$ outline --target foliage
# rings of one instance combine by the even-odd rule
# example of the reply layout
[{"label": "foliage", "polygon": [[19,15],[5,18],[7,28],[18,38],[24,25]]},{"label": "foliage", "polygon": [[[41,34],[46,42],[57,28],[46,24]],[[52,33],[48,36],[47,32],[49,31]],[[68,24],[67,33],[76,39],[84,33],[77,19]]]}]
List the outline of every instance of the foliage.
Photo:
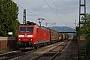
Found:
[{"label": "foliage", "polygon": [[9,47],[10,46],[6,47],[2,50],[5,52],[11,52],[13,50]]},{"label": "foliage", "polygon": [[13,32],[13,36],[16,36],[17,34],[17,29],[19,25],[19,23],[17,19],[18,19],[18,8],[16,3],[15,3],[11,0],[0,0],[0,36],[8,36],[8,32]]},{"label": "foliage", "polygon": [[[87,60],[90,60],[90,13],[87,13],[86,16],[86,18],[83,16],[81,20],[83,20],[81,21],[85,23],[85,19],[86,21],[86,25],[83,24],[80,28],[80,32],[85,32],[85,29],[87,34],[85,35],[86,34],[81,34],[85,36],[86,36],[86,55],[87,53],[86,57],[87,55]],[[76,31],[78,32],[79,31],[79,27],[76,27]],[[78,35],[78,34],[77,33],[77,35]]]},{"label": "foliage", "polygon": [[87,33],[90,32],[90,14],[86,14],[86,19],[83,17],[82,16],[82,20],[85,24],[85,19],[86,21],[86,25],[84,25],[81,27],[82,31],[86,29]]},{"label": "foliage", "polygon": [[90,32],[87,36],[86,43],[86,48],[87,60],[89,60],[90,58]]},{"label": "foliage", "polygon": [[[90,56],[90,14],[86,14],[86,24],[87,22],[86,29],[87,33],[86,44],[86,48],[87,56],[87,60],[89,60]],[[84,19],[85,19],[85,18],[84,17]]]}]

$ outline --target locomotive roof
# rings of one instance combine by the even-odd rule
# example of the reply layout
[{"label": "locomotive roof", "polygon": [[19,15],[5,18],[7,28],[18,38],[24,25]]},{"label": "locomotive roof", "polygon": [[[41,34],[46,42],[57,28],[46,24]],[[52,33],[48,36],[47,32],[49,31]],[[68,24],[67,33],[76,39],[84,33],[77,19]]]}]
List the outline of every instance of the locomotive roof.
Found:
[{"label": "locomotive roof", "polygon": [[47,27],[43,26],[40,27],[39,25],[40,28],[45,29],[49,29]]},{"label": "locomotive roof", "polygon": [[38,25],[36,23],[27,21],[27,23],[25,24],[30,25]]},{"label": "locomotive roof", "polygon": [[33,25],[38,25],[36,23],[27,21],[27,23],[25,24],[19,24],[21,25],[26,26],[30,25],[28,26]]}]

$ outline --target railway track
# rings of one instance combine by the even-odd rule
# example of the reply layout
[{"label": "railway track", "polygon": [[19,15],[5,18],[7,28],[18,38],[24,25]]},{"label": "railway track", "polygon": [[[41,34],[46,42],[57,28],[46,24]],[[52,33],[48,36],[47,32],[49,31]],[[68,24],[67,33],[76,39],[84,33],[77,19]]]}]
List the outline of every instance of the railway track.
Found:
[{"label": "railway track", "polygon": [[49,51],[57,47],[56,45],[64,43],[65,42],[61,42],[57,43],[50,45],[42,47],[32,52],[31,52],[19,57],[17,57],[11,60],[32,60],[40,56],[48,51]]},{"label": "railway track", "polygon": [[22,52],[21,50],[10,52],[2,54],[0,54],[0,60],[9,60],[16,57],[24,55],[33,51],[35,51],[31,49],[30,51],[26,51]]},{"label": "railway track", "polygon": [[57,45],[57,46],[52,49],[51,49],[47,52],[44,53],[39,56],[32,59],[33,60],[54,60],[59,54],[59,57],[61,53],[66,46],[66,45],[70,43],[64,42]]},{"label": "railway track", "polygon": [[[5,54],[0,54],[0,60],[6,60],[7,58],[7,60],[12,58],[16,56],[19,56],[21,53],[21,51],[12,51],[14,52],[3,53]],[[22,52],[22,54],[23,54],[23,53]],[[11,56],[11,57],[10,58],[10,56]]]},{"label": "railway track", "polygon": [[[51,45],[46,46],[39,48],[37,50],[35,49],[34,50],[26,51],[26,52],[21,52],[21,51],[13,52],[13,53],[9,53],[9,54],[2,54],[2,55],[0,55],[0,60],[42,60],[42,59],[46,59],[47,60],[47,59],[53,60],[55,57],[58,56],[58,54],[62,54],[60,53],[64,48],[67,45],[68,42],[59,42]],[[46,58],[48,58],[46,59]]]}]

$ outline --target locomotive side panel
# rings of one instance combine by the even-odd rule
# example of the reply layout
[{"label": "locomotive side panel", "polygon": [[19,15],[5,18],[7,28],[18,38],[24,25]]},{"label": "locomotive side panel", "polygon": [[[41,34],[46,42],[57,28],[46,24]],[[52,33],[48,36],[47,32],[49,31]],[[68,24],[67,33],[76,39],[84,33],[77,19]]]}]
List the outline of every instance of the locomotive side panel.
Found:
[{"label": "locomotive side panel", "polygon": [[37,28],[36,34],[36,38],[37,38],[35,43],[37,44],[42,43],[44,43],[50,41],[50,35],[49,30],[40,28]]}]

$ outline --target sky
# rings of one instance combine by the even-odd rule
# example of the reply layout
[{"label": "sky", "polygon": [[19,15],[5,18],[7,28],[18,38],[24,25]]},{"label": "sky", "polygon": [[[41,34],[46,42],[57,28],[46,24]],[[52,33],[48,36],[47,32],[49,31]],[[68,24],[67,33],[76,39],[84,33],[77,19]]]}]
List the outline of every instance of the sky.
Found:
[{"label": "sky", "polygon": [[[19,12],[18,19],[20,23],[23,23],[23,10],[26,9],[26,20],[29,21],[34,22],[38,24],[39,24],[38,18],[42,18],[46,19],[42,21],[42,25],[45,26],[46,26],[46,21],[48,24],[47,25],[48,27],[55,26],[66,26],[74,28],[76,28],[74,27],[78,25],[79,17],[79,0],[13,0],[17,5],[19,8]],[[86,13],[90,13],[90,0],[86,0]],[[83,0],[82,0],[82,2],[83,4]],[[75,23],[76,20],[76,25]],[[82,11],[83,13],[83,10]]]}]

